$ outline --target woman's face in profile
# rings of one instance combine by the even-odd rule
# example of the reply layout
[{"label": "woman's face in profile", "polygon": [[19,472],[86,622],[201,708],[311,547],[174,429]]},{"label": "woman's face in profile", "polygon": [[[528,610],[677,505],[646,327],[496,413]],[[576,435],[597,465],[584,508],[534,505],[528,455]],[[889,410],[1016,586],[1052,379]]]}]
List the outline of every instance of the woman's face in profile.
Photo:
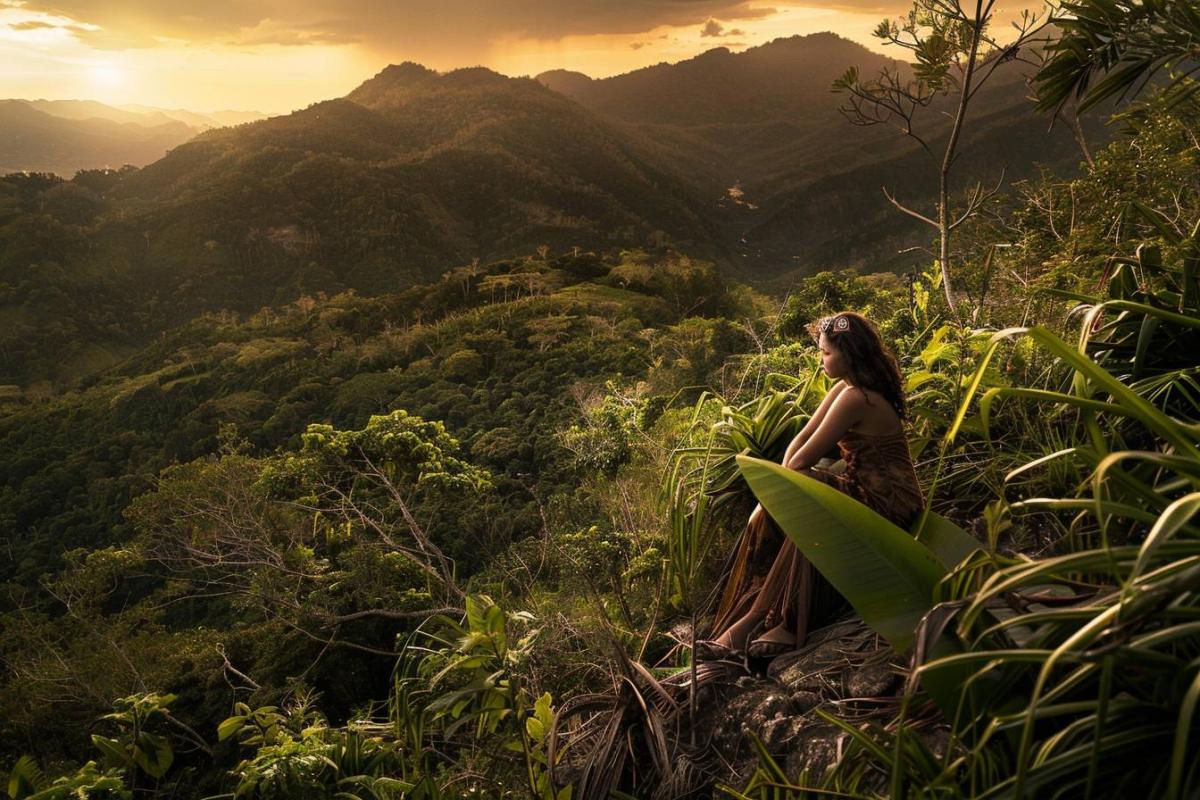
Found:
[{"label": "woman's face in profile", "polygon": [[839,350],[832,346],[823,332],[818,339],[818,347],[821,353],[822,366],[828,378],[835,380],[845,378],[844,357]]}]

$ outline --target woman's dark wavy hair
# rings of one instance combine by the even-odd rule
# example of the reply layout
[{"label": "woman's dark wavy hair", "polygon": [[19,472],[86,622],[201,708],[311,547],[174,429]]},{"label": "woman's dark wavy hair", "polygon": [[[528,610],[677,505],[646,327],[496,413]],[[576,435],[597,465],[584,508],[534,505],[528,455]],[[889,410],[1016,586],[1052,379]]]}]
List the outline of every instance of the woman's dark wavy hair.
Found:
[{"label": "woman's dark wavy hair", "polygon": [[860,314],[853,312],[842,312],[822,319],[808,328],[815,341],[824,333],[829,344],[840,352],[846,360],[849,383],[857,387],[874,390],[882,395],[896,411],[902,420],[907,418],[907,406],[904,391],[904,381],[896,358],[891,349],[883,340],[875,324]]}]

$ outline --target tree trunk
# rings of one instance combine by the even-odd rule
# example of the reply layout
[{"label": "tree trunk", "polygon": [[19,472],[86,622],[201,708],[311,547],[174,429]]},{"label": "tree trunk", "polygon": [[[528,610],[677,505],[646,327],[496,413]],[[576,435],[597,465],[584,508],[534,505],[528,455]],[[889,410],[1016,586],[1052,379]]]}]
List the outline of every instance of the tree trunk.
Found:
[{"label": "tree trunk", "polygon": [[949,227],[948,190],[948,170],[943,166],[939,176],[938,224],[939,240],[939,264],[946,301],[952,314],[956,312],[949,269],[950,233]]},{"label": "tree trunk", "polygon": [[951,313],[956,312],[949,267],[950,245],[949,196],[948,179],[966,116],[984,23],[983,16],[983,0],[976,0],[976,6],[971,45],[961,86],[958,107],[939,173],[939,206],[938,210],[939,248],[939,259],[946,299]]},{"label": "tree trunk", "polygon": [[1072,108],[1063,115],[1067,117],[1076,141],[1087,164],[1090,172],[1095,170],[1095,163],[1091,154],[1081,122],[1078,115],[1077,109]]}]

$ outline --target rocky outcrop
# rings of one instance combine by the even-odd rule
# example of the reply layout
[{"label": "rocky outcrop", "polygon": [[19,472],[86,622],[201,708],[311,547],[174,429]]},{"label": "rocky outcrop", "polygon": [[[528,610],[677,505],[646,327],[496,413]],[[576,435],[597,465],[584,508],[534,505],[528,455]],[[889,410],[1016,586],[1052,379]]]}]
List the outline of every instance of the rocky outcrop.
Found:
[{"label": "rocky outcrop", "polygon": [[[908,665],[876,634],[852,613],[813,633],[802,648],[769,661],[710,661],[697,664],[699,693],[694,718],[688,705],[691,670],[680,671],[659,682],[644,668],[630,662],[618,694],[587,696],[586,706],[600,711],[559,720],[560,732],[571,731],[564,742],[566,755],[555,770],[560,785],[580,783],[576,796],[586,800],[610,797],[610,788],[635,789],[635,796],[653,800],[713,797],[716,785],[745,786],[761,764],[755,738],[790,779],[806,774],[809,781],[818,780],[846,754],[851,735],[821,714],[855,725],[885,724],[899,712]],[[913,729],[937,753],[945,751],[945,726],[935,714]],[[881,770],[867,775],[865,787],[886,791],[886,777]],[[678,642],[690,641],[690,631],[683,623],[671,632]]]},{"label": "rocky outcrop", "polygon": [[710,744],[718,759],[733,768],[726,782],[736,784],[747,781],[759,763],[750,735],[757,736],[774,759],[791,777],[805,771],[811,776],[819,776],[839,759],[847,744],[848,734],[816,713],[822,710],[840,718],[864,722],[873,718],[882,722],[897,711],[906,667],[881,638],[867,628],[857,617],[847,617],[814,633],[802,649],[777,657],[768,665],[749,663],[739,678],[732,666],[727,680],[715,679],[702,695],[702,705],[697,727],[711,735]]}]

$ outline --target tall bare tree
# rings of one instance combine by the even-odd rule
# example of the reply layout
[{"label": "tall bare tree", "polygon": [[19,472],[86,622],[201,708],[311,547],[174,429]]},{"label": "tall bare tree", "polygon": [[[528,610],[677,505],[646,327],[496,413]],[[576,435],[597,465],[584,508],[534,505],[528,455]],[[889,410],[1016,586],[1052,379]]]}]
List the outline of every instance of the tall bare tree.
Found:
[{"label": "tall bare tree", "polygon": [[[909,51],[915,62],[911,64],[895,63],[880,70],[874,77],[865,78],[853,67],[834,83],[834,90],[848,95],[840,110],[853,123],[860,126],[891,125],[914,140],[937,165],[938,197],[933,214],[925,213],[899,202],[894,191],[883,188],[888,200],[899,210],[936,229],[938,236],[938,259],[946,301],[952,311],[956,310],[951,269],[951,239],[954,231],[978,212],[985,202],[998,191],[1004,178],[988,189],[981,181],[974,185],[961,208],[951,208],[951,178],[973,100],[1002,64],[1024,60],[1021,51],[1037,41],[1052,15],[1049,4],[1039,12],[1023,11],[1014,25],[1016,35],[1001,43],[990,31],[996,11],[995,0],[917,0],[904,18],[882,21],[872,34],[886,43]],[[927,117],[940,118],[944,113],[952,120],[943,146],[938,146],[932,138],[945,132],[943,127],[931,125]]]}]

